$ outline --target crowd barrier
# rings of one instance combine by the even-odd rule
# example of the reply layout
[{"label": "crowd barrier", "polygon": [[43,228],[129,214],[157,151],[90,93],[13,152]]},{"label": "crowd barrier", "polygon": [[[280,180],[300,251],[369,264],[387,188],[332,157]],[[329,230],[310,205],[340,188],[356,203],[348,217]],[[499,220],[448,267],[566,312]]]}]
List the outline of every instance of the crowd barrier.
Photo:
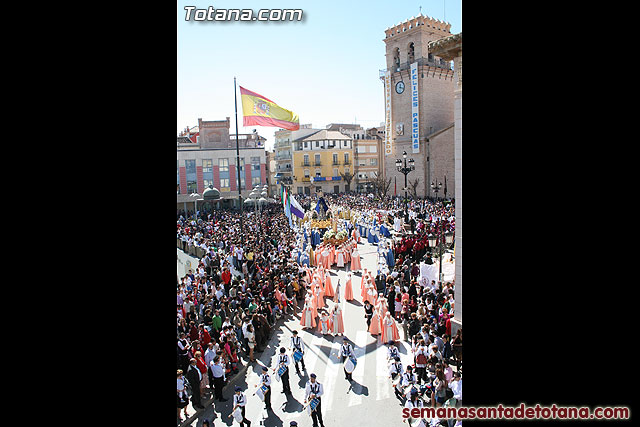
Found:
[{"label": "crowd barrier", "polygon": [[201,259],[206,253],[204,249],[200,247],[193,246],[188,244],[188,242],[184,242],[177,238],[177,248],[182,250],[185,254]]}]

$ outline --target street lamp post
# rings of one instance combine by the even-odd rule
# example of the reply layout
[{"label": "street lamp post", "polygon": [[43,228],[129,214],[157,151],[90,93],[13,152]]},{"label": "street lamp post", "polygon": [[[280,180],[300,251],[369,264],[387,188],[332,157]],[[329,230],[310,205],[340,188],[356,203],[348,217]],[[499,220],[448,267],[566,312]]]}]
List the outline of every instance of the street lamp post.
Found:
[{"label": "street lamp post", "polygon": [[[404,188],[405,196],[405,220],[407,219],[408,213],[408,202],[407,191],[408,189],[407,176],[411,171],[415,170],[414,159],[409,159],[408,161],[409,165],[407,165],[407,152],[403,150],[403,160],[399,159],[396,160],[396,167],[399,172],[404,174],[405,182]],[[404,160],[404,166],[402,165]]]},{"label": "street lamp post", "polygon": [[437,194],[441,187],[442,187],[442,183],[437,181],[434,183],[435,182],[431,182],[431,188],[435,194],[436,201],[437,203],[438,197],[437,199]]},{"label": "street lamp post", "polygon": [[190,194],[189,197],[194,198],[194,216],[197,222],[197,198],[201,196],[201,195],[196,192],[194,192]]},{"label": "street lamp post", "polygon": [[440,218],[438,225],[435,235],[431,233],[428,236],[428,243],[430,248],[434,248],[438,244],[439,260],[439,265],[438,286],[441,286],[443,280],[442,271],[442,265],[443,240],[448,246],[453,242],[454,233],[450,231],[444,232],[443,221]]}]

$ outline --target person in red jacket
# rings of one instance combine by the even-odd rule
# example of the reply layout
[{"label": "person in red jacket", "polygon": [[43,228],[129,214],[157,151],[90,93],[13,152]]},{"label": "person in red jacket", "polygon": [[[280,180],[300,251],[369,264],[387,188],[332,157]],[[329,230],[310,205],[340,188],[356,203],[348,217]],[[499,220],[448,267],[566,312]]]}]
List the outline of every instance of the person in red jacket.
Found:
[{"label": "person in red jacket", "polygon": [[202,347],[206,349],[208,346],[209,342],[211,342],[211,337],[209,333],[205,327],[204,328],[204,324],[200,324],[199,327],[199,340],[202,345]]},{"label": "person in red jacket", "polygon": [[205,392],[208,385],[208,369],[203,357],[201,351],[196,351],[194,357],[196,361],[196,366],[200,371],[202,375],[201,380],[199,385],[200,391],[200,396],[204,395]]},{"label": "person in red jacket", "polygon": [[[227,285],[230,283],[231,278],[231,274],[228,268],[226,266],[221,274],[221,278],[224,284]],[[224,288],[227,289],[227,286]]]}]

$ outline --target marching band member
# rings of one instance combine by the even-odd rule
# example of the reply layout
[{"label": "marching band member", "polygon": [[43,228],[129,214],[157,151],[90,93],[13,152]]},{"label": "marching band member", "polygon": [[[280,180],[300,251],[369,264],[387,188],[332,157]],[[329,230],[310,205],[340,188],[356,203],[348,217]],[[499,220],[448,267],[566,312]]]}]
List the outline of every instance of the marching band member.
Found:
[{"label": "marching band member", "polygon": [[[354,354],[352,345],[348,342],[348,338],[344,336],[343,340],[343,343],[341,347],[341,352],[342,362],[344,363],[348,357],[352,356],[355,357],[355,354]],[[345,379],[352,381],[352,377],[351,373],[348,373],[343,367],[345,374]]]},{"label": "marching band member", "polygon": [[392,362],[389,367],[390,373],[390,377],[393,382],[394,393],[397,398],[402,399],[403,395],[402,391],[403,369],[401,361],[399,356],[396,356]]},{"label": "marching band member", "polygon": [[395,380],[396,378],[401,379],[403,373],[403,369],[400,357],[396,355],[391,361],[389,365],[390,379]]},{"label": "marching band member", "polygon": [[388,343],[389,346],[387,350],[387,359],[390,363],[392,361],[397,357],[399,357],[399,353],[398,350],[393,341],[389,340]]},{"label": "marching band member", "polygon": [[[409,409],[416,408],[420,408],[424,407],[424,402],[418,397],[418,393],[417,390],[413,390],[410,395],[410,396],[405,403],[404,407]],[[410,417],[406,419],[403,419],[403,423],[405,421],[411,426],[413,423],[414,419]]]},{"label": "marching band member", "polygon": [[[291,338],[290,348],[292,352],[294,351],[298,351],[304,355],[304,345],[301,339],[298,335],[298,331],[292,331],[293,336]],[[298,365],[298,360],[297,362],[294,357],[294,364],[298,375],[301,375]],[[306,371],[306,370],[303,356],[300,360],[303,370]]]},{"label": "marching band member", "polygon": [[229,416],[230,419],[237,408],[240,408],[242,416],[242,420],[237,422],[242,426],[247,425],[245,426],[249,427],[252,423],[246,419],[245,414],[245,408],[247,400],[246,397],[242,391],[241,387],[237,386],[235,388],[235,393],[233,399],[234,405]]},{"label": "marching band member", "polygon": [[321,413],[321,397],[324,392],[323,386],[316,379],[316,374],[312,373],[309,380],[306,385],[305,390],[305,399],[308,403],[312,398],[317,398],[319,402],[316,407],[312,412],[311,410],[311,415],[313,422],[313,427],[318,427],[318,420],[321,427],[325,427],[324,426]]},{"label": "marching band member", "polygon": [[287,394],[291,394],[290,386],[289,381],[289,373],[288,366],[290,362],[285,348],[281,346],[280,350],[280,354],[278,357],[278,368],[276,369],[276,373],[280,368],[284,367],[286,368],[280,376],[283,385],[283,389],[282,393]]},{"label": "marching band member", "polygon": [[410,389],[410,386],[416,384],[417,380],[416,375],[412,372],[413,369],[411,365],[410,365],[406,367],[406,370],[404,374],[402,374],[402,379],[401,384],[405,389]]},{"label": "marching band member", "polygon": [[268,369],[265,365],[261,368],[263,372],[261,376],[259,386],[266,386],[267,390],[264,393],[264,400],[267,410],[271,410],[271,404],[270,400],[271,396],[271,381],[270,377],[268,373]]}]

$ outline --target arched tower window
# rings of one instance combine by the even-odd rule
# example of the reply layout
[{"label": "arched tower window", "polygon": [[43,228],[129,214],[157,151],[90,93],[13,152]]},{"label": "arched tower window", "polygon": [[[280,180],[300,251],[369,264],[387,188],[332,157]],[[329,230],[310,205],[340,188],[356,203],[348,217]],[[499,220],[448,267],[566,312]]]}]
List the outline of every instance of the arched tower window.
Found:
[{"label": "arched tower window", "polygon": [[415,60],[415,47],[413,42],[409,44],[408,49],[408,63],[410,64],[414,62]]},{"label": "arched tower window", "polygon": [[399,70],[400,66],[400,55],[399,48],[395,48],[394,51],[394,57],[393,61],[396,71]]}]

